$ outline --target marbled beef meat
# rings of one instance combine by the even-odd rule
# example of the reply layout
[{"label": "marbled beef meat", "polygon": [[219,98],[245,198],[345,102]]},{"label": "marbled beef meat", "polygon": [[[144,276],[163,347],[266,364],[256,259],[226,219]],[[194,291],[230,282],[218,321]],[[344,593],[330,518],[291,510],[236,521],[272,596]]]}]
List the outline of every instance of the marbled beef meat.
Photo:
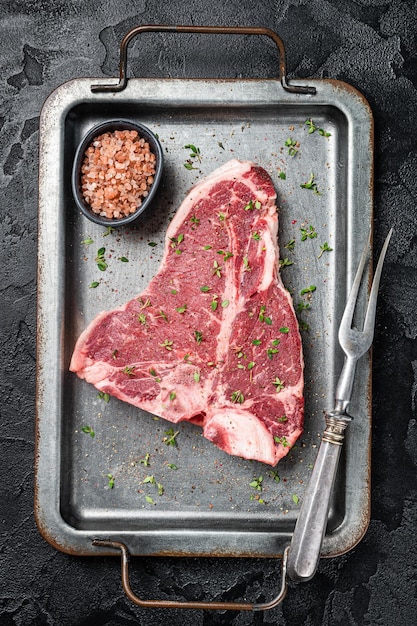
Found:
[{"label": "marbled beef meat", "polygon": [[300,334],[290,295],[281,282],[278,260],[276,195],[271,179],[264,169],[251,163],[232,160],[216,170],[191,190],[181,205],[167,231],[164,256],[159,271],[142,293],[117,309],[99,314],[78,339],[69,368],[102,391],[175,423],[186,420],[201,425],[205,437],[227,453],[275,465],[288,451],[302,432],[303,418],[303,360]]}]

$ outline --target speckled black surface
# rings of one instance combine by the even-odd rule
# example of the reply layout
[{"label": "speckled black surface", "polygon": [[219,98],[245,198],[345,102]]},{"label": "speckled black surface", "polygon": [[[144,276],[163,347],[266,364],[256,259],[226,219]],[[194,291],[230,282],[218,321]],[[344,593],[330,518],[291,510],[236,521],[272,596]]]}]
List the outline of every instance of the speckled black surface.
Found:
[{"label": "speckled black surface", "polygon": [[[417,387],[417,131],[417,7],[414,1],[342,0],[281,0],[261,2],[221,0],[158,3],[147,0],[89,0],[2,0],[0,18],[0,170],[1,289],[0,462],[0,623],[4,625],[111,626],[120,624],[213,626],[218,625],[356,625],[412,626],[417,623],[417,442],[416,419]],[[87,76],[117,75],[119,41],[129,28],[140,23],[179,23],[268,26],[278,32],[286,42],[289,77],[334,77],[356,86],[369,101],[375,116],[375,246],[377,250],[391,225],[395,230],[381,287],[374,350],[372,517],[368,532],[360,544],[344,556],[321,562],[316,578],[304,585],[292,585],[282,606],[265,613],[142,610],[127,601],[121,588],[118,558],[80,558],[56,552],[38,533],[33,515],[33,478],[35,395],[38,123],[41,106],[51,91],[66,80]],[[133,560],[132,585],[148,597],[260,601],[271,598],[277,589],[279,564],[266,560],[157,559]],[[232,58],[202,39],[196,49],[168,36],[145,36],[140,51],[136,47],[132,69],[137,76],[275,76],[276,55],[248,38]]]}]

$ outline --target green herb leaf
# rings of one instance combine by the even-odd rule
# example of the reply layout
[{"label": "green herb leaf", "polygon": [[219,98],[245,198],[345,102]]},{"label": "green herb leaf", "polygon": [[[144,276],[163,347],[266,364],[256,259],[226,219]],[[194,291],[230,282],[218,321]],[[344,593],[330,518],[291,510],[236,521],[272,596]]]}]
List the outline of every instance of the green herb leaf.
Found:
[{"label": "green herb leaf", "polygon": [[227,308],[229,304],[229,300],[225,300],[223,301],[222,301],[221,305],[223,308]]},{"label": "green herb leaf", "polygon": [[282,381],[281,381],[277,376],[273,382],[272,380],[272,383],[275,387],[277,392],[281,391],[285,386],[284,382]]},{"label": "green herb leaf", "polygon": [[331,133],[327,132],[322,128],[321,128],[316,125],[315,124],[311,118],[305,121],[306,126],[307,125],[308,129],[308,133],[311,134],[317,131],[319,135],[327,137],[331,136]]},{"label": "green herb leaf", "polygon": [[197,370],[196,372],[194,372],[193,376],[194,380],[196,383],[200,382],[200,374]]},{"label": "green herb leaf", "polygon": [[195,330],[194,333],[194,337],[198,345],[199,344],[202,342],[203,338],[202,332]]},{"label": "green herb leaf", "polygon": [[95,261],[99,270],[101,271],[105,271],[106,270],[108,266],[106,261],[105,260],[104,256],[105,252],[105,248],[101,247],[97,252],[96,256]]},{"label": "green herb leaf", "polygon": [[97,288],[100,284],[99,282],[95,281],[93,281],[90,285],[89,287],[92,288]]},{"label": "green herb leaf", "polygon": [[150,465],[150,453],[146,453],[144,458],[138,462],[146,467]]},{"label": "green herb leaf", "polygon": [[317,195],[323,195],[319,192],[315,178],[314,173],[311,173],[310,176],[309,180],[307,182],[300,185],[301,188],[311,190]]},{"label": "green herb leaf", "polygon": [[81,429],[83,433],[88,434],[93,438],[95,437],[95,433],[93,429],[89,426],[85,425],[87,426],[83,426]]},{"label": "green herb leaf", "polygon": [[168,466],[171,470],[178,470],[178,466],[177,465],[173,463],[169,463]]},{"label": "green herb leaf", "polygon": [[257,346],[261,344],[261,340],[260,339],[256,339],[252,341],[252,344]]},{"label": "green herb leaf", "polygon": [[147,503],[154,505],[155,505],[155,503],[151,496],[147,495],[145,495],[145,499]]},{"label": "green herb leaf", "polygon": [[181,314],[185,313],[185,312],[187,309],[187,304],[185,304],[181,306],[176,308],[176,311]]},{"label": "green herb leaf", "polygon": [[171,428],[165,431],[164,430],[166,437],[164,437],[162,441],[168,446],[176,446],[178,445],[176,439],[179,433],[179,431],[175,431],[173,430],[175,429]]},{"label": "green herb leaf", "polygon": [[320,259],[323,253],[333,251],[333,247],[332,249],[327,242],[323,242],[325,243],[319,247],[321,251],[318,257],[318,259]]},{"label": "green herb leaf", "polygon": [[307,228],[303,228],[305,227],[300,228],[301,236],[301,241],[305,241],[307,238],[312,239],[317,238],[317,233],[315,229],[312,225],[308,225],[310,226]]},{"label": "green herb leaf", "polygon": [[92,244],[94,242],[92,238],[86,238],[85,240],[81,241],[81,244],[88,245]]},{"label": "green herb leaf", "polygon": [[241,404],[245,401],[243,393],[239,390],[235,391],[231,394],[231,401],[234,403],[239,403]]},{"label": "green herb leaf", "polygon": [[303,295],[312,293],[316,290],[316,286],[315,285],[311,285],[310,287],[304,288],[300,291],[300,295]]},{"label": "green herb leaf", "polygon": [[289,328],[287,327],[282,327],[279,329],[279,333],[280,332],[284,334],[288,334],[289,332]]},{"label": "green herb leaf", "polygon": [[299,143],[296,139],[289,138],[285,141],[284,145],[288,148],[288,152],[289,156],[294,157],[296,156],[299,150]]},{"label": "green herb leaf", "polygon": [[263,485],[263,476],[261,475],[258,477],[253,479],[249,484],[250,486],[258,491],[262,491]]},{"label": "green herb leaf", "polygon": [[102,399],[107,403],[108,403],[110,399],[110,395],[107,393],[100,391],[99,392],[97,397],[100,399]]},{"label": "green herb leaf", "polygon": [[209,292],[211,289],[211,287],[207,286],[202,286],[201,288],[200,286],[200,291],[204,292],[205,293]]},{"label": "green herb leaf", "polygon": [[294,494],[293,493],[292,498],[293,502],[297,505],[299,503],[299,499],[298,495]]},{"label": "green herb leaf", "polygon": [[188,144],[183,147],[186,149],[187,149],[191,150],[191,154],[189,155],[191,159],[196,159],[199,161],[201,161],[200,149],[194,145],[192,144]]},{"label": "green herb leaf", "polygon": [[271,478],[273,478],[274,481],[278,483],[280,482],[280,477],[278,473],[278,471],[274,470],[270,470],[269,474]]},{"label": "green herb leaf", "polygon": [[148,242],[148,246],[152,247],[156,247],[157,245],[157,243],[152,241],[150,242]]},{"label": "green herb leaf", "polygon": [[275,442],[280,444],[284,447],[289,447],[289,444],[285,436],[280,437],[276,436],[274,436],[274,440]]},{"label": "green herb leaf", "polygon": [[123,256],[121,257],[119,257],[118,260],[120,260],[122,262],[129,262],[129,259]]},{"label": "green herb leaf", "polygon": [[114,488],[115,480],[113,475],[109,473],[105,476],[108,478],[108,487],[109,489],[113,489]]}]

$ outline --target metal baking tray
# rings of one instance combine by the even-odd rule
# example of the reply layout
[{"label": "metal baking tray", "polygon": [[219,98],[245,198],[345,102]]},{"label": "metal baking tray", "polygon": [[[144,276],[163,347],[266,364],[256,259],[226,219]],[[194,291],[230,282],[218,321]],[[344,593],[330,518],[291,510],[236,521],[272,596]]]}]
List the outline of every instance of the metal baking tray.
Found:
[{"label": "metal baking tray", "polygon": [[[38,285],[38,329],[35,506],[37,524],[43,537],[59,550],[76,555],[115,554],[92,543],[98,539],[122,541],[132,555],[280,556],[289,542],[324,427],[323,410],[333,407],[334,385],[344,361],[337,340],[338,325],[357,262],[372,225],[373,183],[373,118],[364,96],[347,84],[332,80],[286,80],[283,53],[280,49],[280,76],[276,79],[147,79],[111,80],[105,92],[101,87],[102,79],[79,78],[62,85],[51,94],[43,107],[40,124]],[[303,288],[314,285],[310,309],[300,312],[305,360],[305,430],[296,445],[276,468],[226,455],[202,437],[198,426],[179,424],[176,447],[163,441],[172,424],[117,400],[100,398],[96,389],[69,372],[68,366],[77,337],[98,312],[118,306],[141,292],[159,267],[167,225],[190,187],[230,158],[249,159],[261,165],[272,175],[278,194],[280,224],[279,233],[283,280],[292,293],[296,307],[306,299],[300,293]],[[76,147],[86,131],[96,123],[116,116],[140,121],[158,134],[164,151],[165,165],[163,180],[153,205],[132,227],[110,231],[90,222],[76,210],[70,187],[71,169]],[[354,420],[348,429],[321,555],[334,556],[351,549],[362,537],[369,522],[371,414],[371,360],[367,355],[359,363],[351,409]],[[202,159],[189,171],[184,165],[189,157],[188,143],[199,147]],[[100,272],[94,259],[99,248],[105,247],[108,270]],[[313,175],[320,193],[300,187]],[[295,140],[297,153],[290,156],[286,140]],[[308,119],[326,133],[309,133]],[[262,491],[250,485],[262,476]],[[319,253],[325,241],[332,250]],[[94,430],[94,437],[82,430],[87,426]],[[155,482],[164,487],[160,496]],[[294,249],[285,247],[293,239]]]}]

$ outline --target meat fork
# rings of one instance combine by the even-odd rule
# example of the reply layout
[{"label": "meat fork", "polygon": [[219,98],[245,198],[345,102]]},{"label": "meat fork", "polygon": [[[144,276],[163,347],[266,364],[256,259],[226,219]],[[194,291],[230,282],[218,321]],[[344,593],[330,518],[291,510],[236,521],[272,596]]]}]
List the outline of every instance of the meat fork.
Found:
[{"label": "meat fork", "polygon": [[353,316],[357,301],[358,293],[370,245],[370,234],[363,252],[341,322],[338,335],[340,345],[345,354],[344,365],[337,384],[335,395],[335,409],[325,414],[326,424],[318,454],[306,492],[287,555],[287,573],[290,579],[299,582],[310,580],[315,574],[319,561],[321,547],[326,528],[330,501],[345,431],[352,418],[348,415],[347,410],[351,398],[357,362],[369,349],[373,340],[378,290],[385,256],[392,233],[391,229],[384,243],[374,276],[364,323],[362,331],[352,327]]}]

